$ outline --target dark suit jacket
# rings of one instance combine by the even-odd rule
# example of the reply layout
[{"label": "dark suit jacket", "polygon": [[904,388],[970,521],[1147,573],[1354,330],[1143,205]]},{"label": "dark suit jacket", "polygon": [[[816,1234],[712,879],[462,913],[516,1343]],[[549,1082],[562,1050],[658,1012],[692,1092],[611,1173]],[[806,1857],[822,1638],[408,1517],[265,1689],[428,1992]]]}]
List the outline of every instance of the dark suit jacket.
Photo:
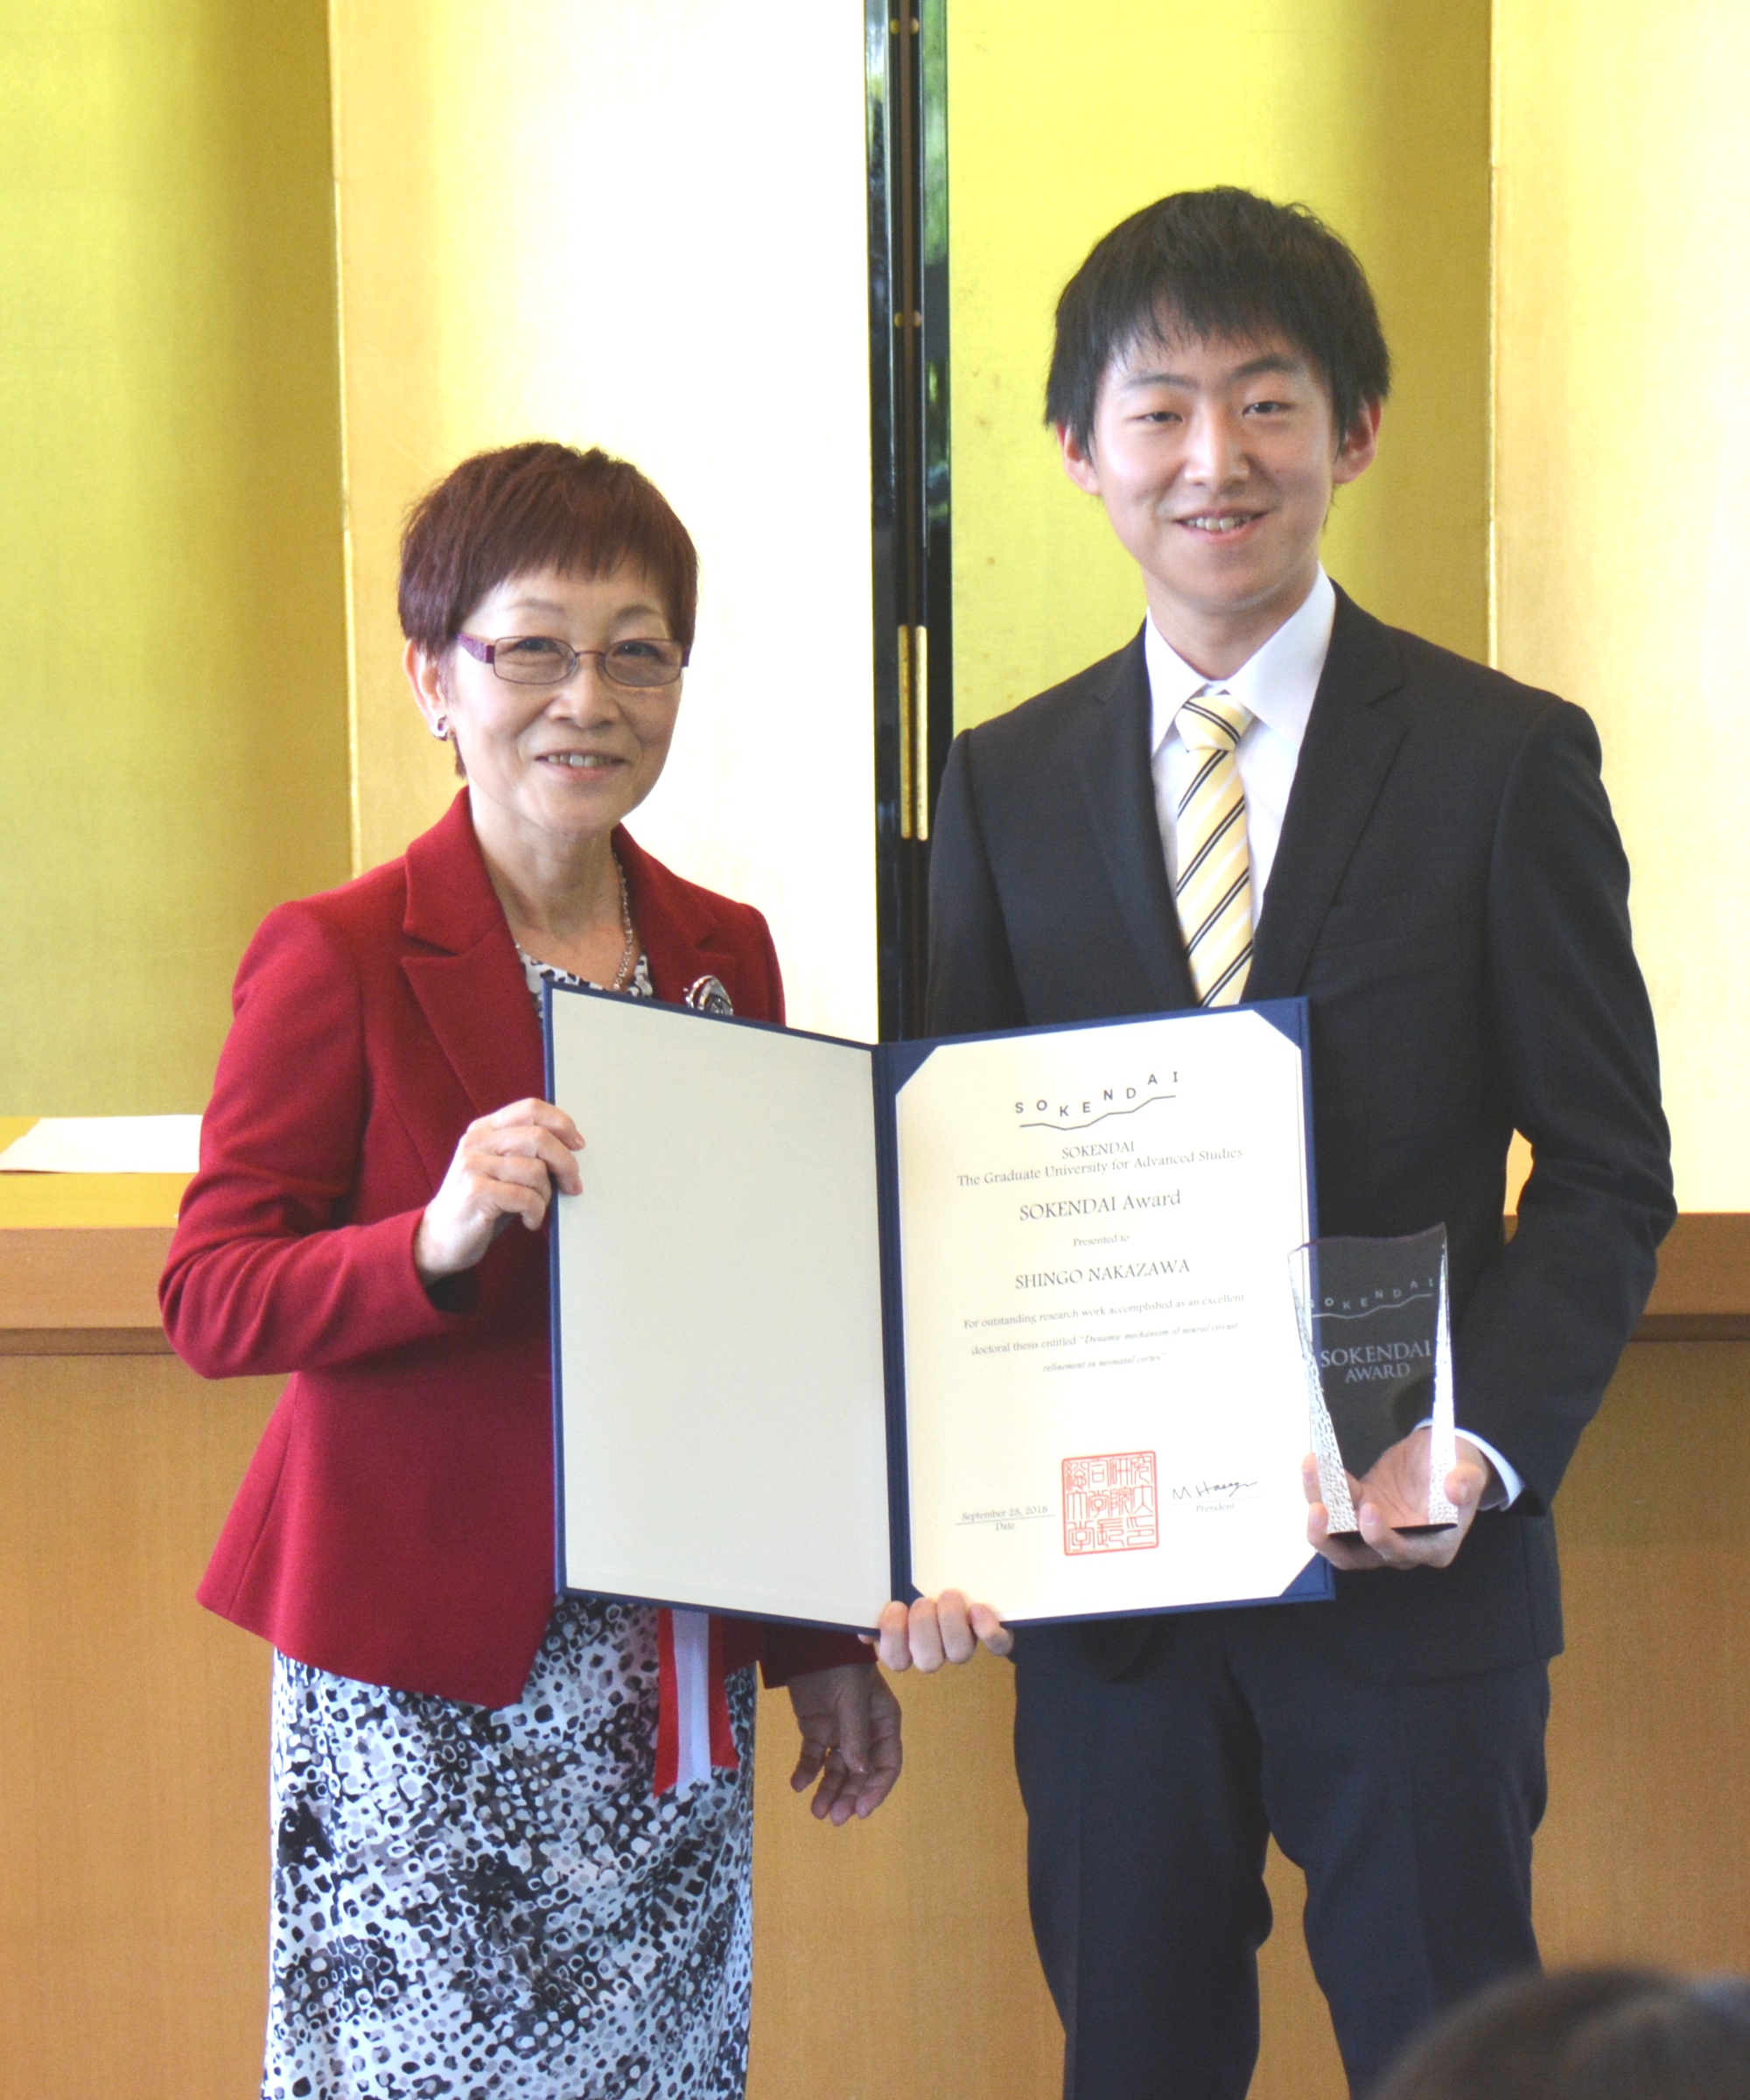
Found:
[{"label": "dark suit jacket", "polygon": [[[412,1264],[412,1237],[470,1120],[544,1089],[542,1034],[519,959],[475,838],[466,791],[404,856],[332,892],[280,907],[265,920],[239,968],[233,1019],[202,1130],[200,1170],[186,1195],[160,1295],[166,1327],[177,1351],[204,1376],[293,1373],[244,1480],[200,1591],[202,1602],[299,1660],[357,1679],[494,1707],[518,1699],[553,1606],[555,1554],[546,1235],[508,1229],[442,1310],[427,1297]],[[716,976],[741,1015],[780,1021],[783,995],[770,935],[760,913],[677,878],[620,831],[615,838],[658,998],[676,1002],[701,975]],[[724,1620],[712,1642],[722,1668],[761,1658],[770,1679],[868,1656],[853,1638]]]},{"label": "dark suit jacket", "polygon": [[[1673,1205],[1651,1013],[1630,943],[1627,866],[1600,776],[1597,736],[1583,711],[1373,620],[1342,595],[1256,932],[1246,998],[1308,998],[1319,1228],[1323,1235],[1402,1235],[1444,1222],[1449,1231],[1458,1419],[1517,1466],[1527,1489],[1511,1512],[1481,1514],[1450,1570],[1339,1576],[1337,1607],[1307,1607],[1308,1632],[1368,1674],[1424,1678],[1529,1661],[1560,1648],[1559,1591],[1550,1504],[1645,1302]],[[946,770],[933,849],[929,1032],[943,1034],[1180,1009],[1195,1004],[1158,836],[1150,761],[1150,699],[1141,635],[1117,654],[956,741]],[[1503,1235],[1505,1154],[1516,1127],[1532,1141],[1536,1160],[1510,1242]],[[1149,1636],[1132,1624],[1091,1636],[1124,1668]]]}]

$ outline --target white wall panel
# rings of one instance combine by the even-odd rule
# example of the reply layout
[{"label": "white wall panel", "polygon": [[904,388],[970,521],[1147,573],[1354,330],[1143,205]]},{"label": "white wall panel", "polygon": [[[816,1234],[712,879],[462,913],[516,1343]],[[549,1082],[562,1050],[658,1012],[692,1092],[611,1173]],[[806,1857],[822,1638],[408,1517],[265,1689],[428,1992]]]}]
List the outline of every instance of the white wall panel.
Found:
[{"label": "white wall panel", "polygon": [[868,358],[862,13],[856,5],[779,0],[757,13],[716,0],[334,0],[334,74],[354,647],[355,839],[361,866],[390,856],[441,807],[452,784],[404,696],[393,607],[396,537],[407,504],[466,452],[534,435],[605,445],[634,459],[662,486],[699,542],[704,569],[699,637],[668,774],[630,828],[678,872],[760,905],[773,922],[797,1023],[864,1037],[876,1030]]}]

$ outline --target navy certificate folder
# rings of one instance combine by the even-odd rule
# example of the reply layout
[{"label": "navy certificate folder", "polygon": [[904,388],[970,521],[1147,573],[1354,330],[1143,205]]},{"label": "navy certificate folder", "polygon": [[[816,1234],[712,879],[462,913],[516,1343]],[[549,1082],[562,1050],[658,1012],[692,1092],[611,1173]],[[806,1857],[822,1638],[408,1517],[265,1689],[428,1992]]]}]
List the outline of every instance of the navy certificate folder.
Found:
[{"label": "navy certificate folder", "polygon": [[561,1588],[803,1623],[868,1629],[887,1599],[960,1587],[1018,1623],[1328,1597],[1329,1568],[1306,1547],[1299,1460],[1310,1445],[1289,1256],[1314,1233],[1305,1001],[876,1046],[549,984],[543,1002],[550,1094],[584,1132],[581,1196],[555,1200],[551,1242],[558,1580]]}]

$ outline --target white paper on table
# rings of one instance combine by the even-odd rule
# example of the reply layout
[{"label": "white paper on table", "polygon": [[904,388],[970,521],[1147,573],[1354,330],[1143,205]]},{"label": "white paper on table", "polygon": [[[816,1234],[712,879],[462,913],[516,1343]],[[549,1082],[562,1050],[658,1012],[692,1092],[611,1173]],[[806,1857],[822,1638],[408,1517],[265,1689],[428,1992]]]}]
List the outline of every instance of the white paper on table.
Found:
[{"label": "white paper on table", "polygon": [[1236,1010],[948,1045],[934,1050],[898,1094],[912,1581],[926,1594],[952,1586],[993,1603],[1006,1620],[1075,1616],[1281,1596],[1309,1563],[1300,1466],[1306,1446],[1306,1388],[1286,1257],[1306,1236],[1309,1208],[1301,1049],[1259,1014]]},{"label": "white paper on table", "polygon": [[0,1153],[0,1171],[66,1173],[193,1173],[199,1167],[200,1115],[164,1115],[136,1116],[43,1118]]},{"label": "white paper on table", "polygon": [[892,1567],[872,1064],[867,1047],[605,997],[552,993],[552,1096],[584,1133],[581,1194],[556,1205],[563,1582],[569,1589],[849,1626],[872,1627],[890,1592]]}]

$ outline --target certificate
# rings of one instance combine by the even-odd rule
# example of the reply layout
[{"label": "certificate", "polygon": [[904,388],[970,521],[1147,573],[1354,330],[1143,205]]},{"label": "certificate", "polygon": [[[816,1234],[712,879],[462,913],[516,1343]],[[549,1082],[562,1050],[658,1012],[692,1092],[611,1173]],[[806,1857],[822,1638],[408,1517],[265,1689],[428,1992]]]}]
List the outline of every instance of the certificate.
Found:
[{"label": "certificate", "polygon": [[1299,1463],[1308,1446],[1307,1395],[1290,1259],[1311,1236],[1304,1001],[878,1047],[553,987],[546,1012],[551,1095],[585,1133],[582,1194],[555,1202],[553,1301],[560,1586],[817,1624],[871,1628],[886,1599],[959,1587],[1018,1622],[1329,1595],[1326,1564],[1308,1553]]}]

